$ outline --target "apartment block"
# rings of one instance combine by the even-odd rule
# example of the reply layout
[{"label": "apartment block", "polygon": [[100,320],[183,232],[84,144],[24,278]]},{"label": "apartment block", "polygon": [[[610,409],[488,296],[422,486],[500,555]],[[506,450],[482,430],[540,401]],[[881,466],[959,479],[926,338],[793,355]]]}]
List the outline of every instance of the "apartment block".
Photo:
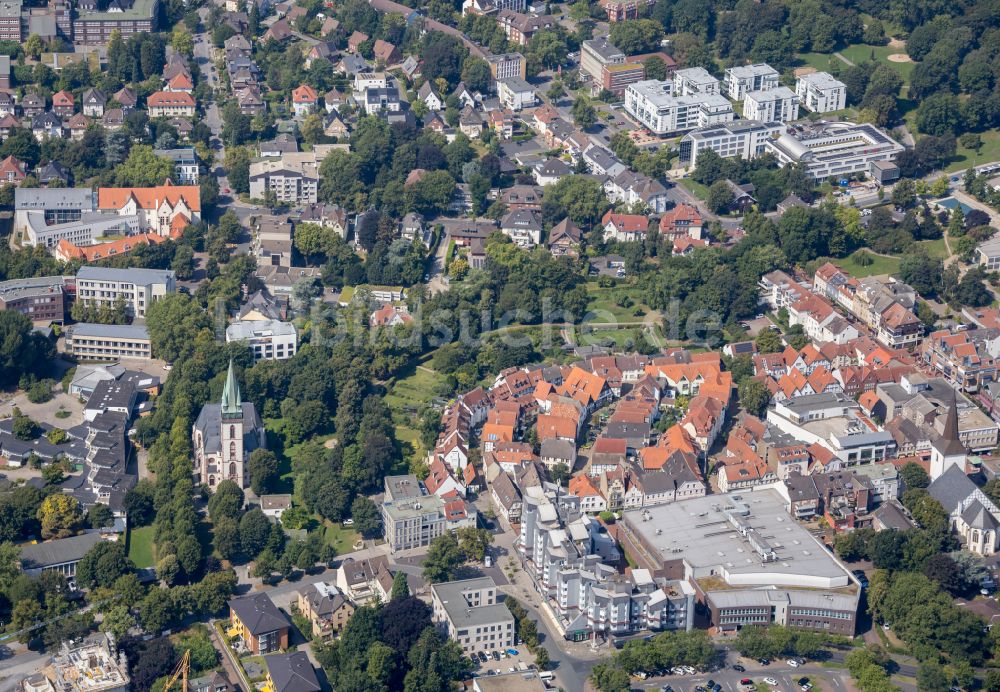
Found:
[{"label": "apartment block", "polygon": [[796,92],[802,100],[802,106],[811,112],[822,113],[840,110],[846,107],[846,86],[826,72],[816,72],[799,77],[796,84]]},{"label": "apartment block", "polygon": [[496,86],[499,99],[503,106],[515,112],[527,108],[535,107],[537,101],[534,89],[530,84],[520,77],[511,77],[498,80]]},{"label": "apartment block", "polygon": [[492,577],[480,577],[459,581],[431,585],[432,599],[432,617],[442,632],[461,646],[464,654],[498,652],[514,646],[515,620],[509,609],[498,601],[499,590]]},{"label": "apartment block", "polygon": [[759,91],[765,91],[777,88],[779,81],[779,72],[765,63],[758,63],[725,69],[723,86],[726,96],[736,101],[742,101],[748,92]]},{"label": "apartment block", "polygon": [[797,120],[799,116],[799,96],[787,87],[782,86],[766,90],[757,90],[745,92],[743,103],[743,117],[749,120],[760,121],[786,122]]},{"label": "apartment block", "polygon": [[272,191],[278,201],[293,204],[313,204],[318,201],[319,163],[315,152],[296,152],[283,154],[280,159],[267,159],[252,162],[250,166],[250,197],[256,199],[264,199],[267,191]]},{"label": "apartment block", "polygon": [[720,95],[720,81],[701,67],[694,67],[675,71],[673,78],[673,93],[683,96],[702,94]]},{"label": "apartment block", "polygon": [[68,353],[81,360],[93,360],[116,361],[123,359],[148,359],[152,357],[151,341],[148,332],[144,326],[134,325],[108,325],[89,323],[78,323],[68,329],[65,342]]},{"label": "apartment block", "polygon": [[726,158],[739,156],[745,159],[753,158],[763,153],[767,141],[785,133],[787,129],[782,123],[752,120],[738,120],[697,129],[685,135],[680,142],[680,159],[682,164],[693,167],[697,164],[697,158],[700,153],[707,150],[715,151],[720,157]]},{"label": "apartment block", "polygon": [[734,120],[735,116],[730,101],[716,93],[693,93],[693,95],[672,95],[672,91],[676,89],[676,84],[672,87],[670,82],[662,82],[654,80],[644,80],[628,86],[625,91],[625,110],[640,123],[656,135],[664,135]]},{"label": "apartment block", "polygon": [[226,330],[226,343],[238,342],[243,343],[253,351],[255,361],[266,360],[285,360],[294,356],[297,350],[297,335],[295,327],[292,323],[275,320],[239,320],[229,325]]},{"label": "apartment block", "polygon": [[112,306],[120,299],[124,299],[131,317],[144,318],[148,308],[153,302],[176,290],[176,282],[175,273],[171,270],[135,269],[137,268],[123,269],[86,266],[80,268],[76,276],[77,300]]}]

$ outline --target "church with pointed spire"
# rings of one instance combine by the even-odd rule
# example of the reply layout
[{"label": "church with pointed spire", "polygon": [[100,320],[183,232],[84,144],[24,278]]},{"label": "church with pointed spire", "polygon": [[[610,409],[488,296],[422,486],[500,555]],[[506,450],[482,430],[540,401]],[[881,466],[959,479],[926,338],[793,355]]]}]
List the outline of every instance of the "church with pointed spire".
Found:
[{"label": "church with pointed spire", "polygon": [[212,490],[223,480],[232,480],[242,488],[249,487],[249,475],[246,467],[249,456],[255,449],[266,448],[266,437],[263,423],[253,404],[242,400],[232,361],[230,361],[220,403],[208,403],[204,405],[193,427],[192,436],[195,460],[194,469],[202,484]]}]

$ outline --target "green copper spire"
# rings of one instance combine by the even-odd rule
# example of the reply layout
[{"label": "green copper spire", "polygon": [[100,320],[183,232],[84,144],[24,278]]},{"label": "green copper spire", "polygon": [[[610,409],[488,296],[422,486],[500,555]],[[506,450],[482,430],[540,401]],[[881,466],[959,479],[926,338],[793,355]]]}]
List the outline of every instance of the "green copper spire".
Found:
[{"label": "green copper spire", "polygon": [[227,376],[222,395],[221,410],[223,418],[238,418],[242,417],[242,408],[241,395],[238,382],[235,377],[234,369],[232,360],[230,360]]}]

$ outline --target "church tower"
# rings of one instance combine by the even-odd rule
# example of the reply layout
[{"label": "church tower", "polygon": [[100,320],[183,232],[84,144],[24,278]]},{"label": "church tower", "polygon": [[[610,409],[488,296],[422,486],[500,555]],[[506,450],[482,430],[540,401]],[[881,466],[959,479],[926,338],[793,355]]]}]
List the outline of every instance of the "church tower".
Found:
[{"label": "church tower", "polygon": [[239,385],[236,379],[232,360],[230,360],[227,377],[222,394],[220,423],[221,455],[221,469],[223,478],[234,481],[241,487],[245,487],[244,426],[243,407]]},{"label": "church tower", "polygon": [[953,392],[946,417],[943,433],[931,443],[930,477],[932,481],[943,475],[952,466],[958,466],[964,473],[966,468],[967,451],[959,439],[958,432],[957,401]]}]

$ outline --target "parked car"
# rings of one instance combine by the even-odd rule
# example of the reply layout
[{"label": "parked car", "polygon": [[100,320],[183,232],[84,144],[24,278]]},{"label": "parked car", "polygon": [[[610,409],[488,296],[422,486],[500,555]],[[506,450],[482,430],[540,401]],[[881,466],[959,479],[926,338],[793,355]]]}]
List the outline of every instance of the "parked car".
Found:
[{"label": "parked car", "polygon": [[775,678],[771,677],[767,677],[763,679],[763,682],[770,686],[774,686],[778,685],[778,682]]},{"label": "parked car", "polygon": [[790,659],[786,661],[787,665],[796,669],[799,665],[798,661],[794,659]]},{"label": "parked car", "polygon": [[744,672],[746,671],[745,667],[739,664],[736,664],[732,666],[732,670],[739,672]]}]

